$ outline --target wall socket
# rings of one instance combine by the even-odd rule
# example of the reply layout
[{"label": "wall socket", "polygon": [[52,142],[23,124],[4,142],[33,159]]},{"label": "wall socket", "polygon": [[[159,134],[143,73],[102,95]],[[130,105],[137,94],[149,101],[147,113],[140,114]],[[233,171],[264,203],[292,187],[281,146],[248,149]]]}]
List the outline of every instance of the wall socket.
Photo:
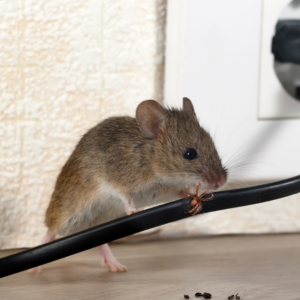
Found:
[{"label": "wall socket", "polygon": [[262,15],[261,40],[261,56],[260,79],[259,101],[258,106],[258,119],[277,119],[300,118],[300,101],[298,101],[288,94],[282,86],[274,70],[274,58],[271,52],[271,46],[272,38],[275,33],[275,26],[283,10],[292,0],[263,0]]}]

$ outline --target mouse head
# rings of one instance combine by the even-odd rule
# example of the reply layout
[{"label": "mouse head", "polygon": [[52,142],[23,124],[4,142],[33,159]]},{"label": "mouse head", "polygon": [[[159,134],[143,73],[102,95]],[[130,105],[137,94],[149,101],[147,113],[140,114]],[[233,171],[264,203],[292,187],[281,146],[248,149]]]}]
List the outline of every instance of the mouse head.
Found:
[{"label": "mouse head", "polygon": [[224,185],[227,179],[227,171],[223,166],[220,158],[213,141],[209,134],[201,127],[196,116],[192,102],[187,98],[183,98],[183,110],[163,108],[157,101],[149,100],[143,102],[137,107],[136,114],[137,122],[142,133],[149,141],[148,146],[154,173],[163,181],[168,184],[178,186],[179,190],[187,185],[192,186],[202,182],[204,188],[213,189],[217,189]]}]

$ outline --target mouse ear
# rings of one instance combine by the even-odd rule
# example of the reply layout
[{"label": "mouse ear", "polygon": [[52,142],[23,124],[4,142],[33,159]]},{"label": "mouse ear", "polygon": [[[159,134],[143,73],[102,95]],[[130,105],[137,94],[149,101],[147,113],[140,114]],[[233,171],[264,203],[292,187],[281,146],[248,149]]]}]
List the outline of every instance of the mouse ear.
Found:
[{"label": "mouse ear", "polygon": [[196,116],[193,105],[190,99],[186,97],[184,97],[183,100],[183,111],[187,112],[191,115],[192,115]]},{"label": "mouse ear", "polygon": [[162,106],[157,102],[153,100],[146,100],[139,104],[136,110],[136,119],[142,133],[148,137],[152,139],[157,139],[160,135],[165,124],[166,114]]}]

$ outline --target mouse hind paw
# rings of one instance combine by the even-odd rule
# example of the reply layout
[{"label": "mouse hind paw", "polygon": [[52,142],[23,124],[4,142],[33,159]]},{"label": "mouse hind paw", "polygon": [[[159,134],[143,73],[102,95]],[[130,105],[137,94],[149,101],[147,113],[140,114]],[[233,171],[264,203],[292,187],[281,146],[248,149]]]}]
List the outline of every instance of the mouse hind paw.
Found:
[{"label": "mouse hind paw", "polygon": [[27,270],[28,273],[30,274],[34,274],[37,269],[37,271],[38,274],[42,273],[42,271],[43,267],[41,266]]},{"label": "mouse hind paw", "polygon": [[[55,234],[53,232],[49,231],[48,231],[42,242],[42,244],[48,243],[53,241],[55,238]],[[39,266],[28,270],[27,272],[30,274],[34,274],[36,270],[38,274],[42,273],[42,268],[43,270],[42,266]]]},{"label": "mouse hind paw", "polygon": [[98,247],[100,251],[102,256],[101,263],[102,266],[107,265],[111,272],[125,272],[127,271],[127,267],[123,265],[115,258],[108,245],[109,244],[105,244]]}]

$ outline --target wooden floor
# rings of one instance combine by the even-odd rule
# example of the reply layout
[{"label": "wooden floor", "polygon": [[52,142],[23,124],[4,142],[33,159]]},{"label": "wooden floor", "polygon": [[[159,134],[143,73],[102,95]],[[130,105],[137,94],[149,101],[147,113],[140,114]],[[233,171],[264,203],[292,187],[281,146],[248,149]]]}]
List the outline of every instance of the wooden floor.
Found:
[{"label": "wooden floor", "polygon": [[[208,292],[212,294],[212,299],[222,299],[227,300],[229,295],[239,293],[242,300],[257,299],[300,299],[300,235],[263,235],[259,236],[229,236],[200,238],[125,244],[112,244],[112,250],[121,262],[128,266],[128,272],[121,274],[110,273],[107,269],[100,267],[100,256],[96,248],[46,265],[42,274],[31,275],[24,272],[0,279],[0,300],[25,299],[45,299],[49,300],[70,299],[125,299],[183,299],[184,294],[190,295],[190,299],[195,299],[195,292]],[[13,251],[0,251],[2,257],[13,253]]]}]

